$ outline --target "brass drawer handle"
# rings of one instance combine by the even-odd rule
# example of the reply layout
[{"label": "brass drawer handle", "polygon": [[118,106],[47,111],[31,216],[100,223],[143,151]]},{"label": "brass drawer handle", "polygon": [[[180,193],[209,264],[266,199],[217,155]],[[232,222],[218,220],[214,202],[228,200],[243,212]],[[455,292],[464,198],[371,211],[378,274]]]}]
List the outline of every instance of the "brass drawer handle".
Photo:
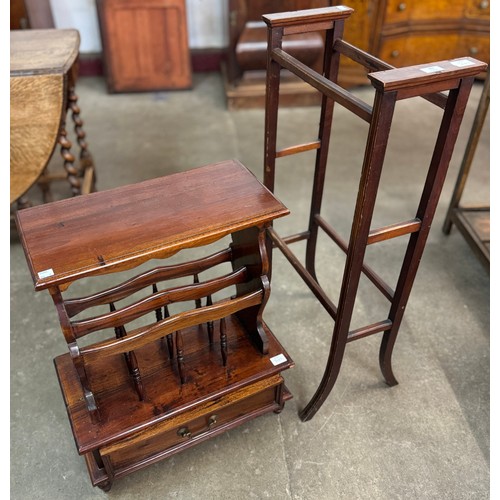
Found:
[{"label": "brass drawer handle", "polygon": [[484,10],[488,8],[489,8],[489,1],[487,0],[482,0],[479,4],[479,9]]},{"label": "brass drawer handle", "polygon": [[400,12],[402,12],[406,10],[407,6],[404,2],[403,2],[398,5],[397,10]]},{"label": "brass drawer handle", "polygon": [[398,50],[393,50],[391,53],[391,57],[394,58],[398,57],[400,53]]},{"label": "brass drawer handle", "polygon": [[472,47],[469,49],[469,53],[472,55],[477,55],[479,51],[480,50],[476,47]]},{"label": "brass drawer handle", "polygon": [[207,426],[206,428],[201,430],[197,433],[193,435],[187,426],[179,428],[177,432],[177,435],[183,438],[191,438],[203,433],[211,429],[217,422],[217,415],[214,414],[209,417],[207,422]]},{"label": "brass drawer handle", "polygon": [[181,427],[177,432],[177,433],[180,437],[187,438],[191,437],[191,432],[190,432],[188,427]]}]

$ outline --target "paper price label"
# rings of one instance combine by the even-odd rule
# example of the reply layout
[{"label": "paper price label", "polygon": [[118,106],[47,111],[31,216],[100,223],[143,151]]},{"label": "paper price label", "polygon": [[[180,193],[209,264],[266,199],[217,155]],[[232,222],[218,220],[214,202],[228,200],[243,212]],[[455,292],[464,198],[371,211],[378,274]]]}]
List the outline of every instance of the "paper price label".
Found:
[{"label": "paper price label", "polygon": [[38,273],[38,277],[41,279],[43,279],[54,275],[53,269],[51,268],[46,270],[45,270]]},{"label": "paper price label", "polygon": [[287,361],[286,357],[282,354],[280,354],[270,358],[271,363],[275,366],[276,366],[283,363]]},{"label": "paper price label", "polygon": [[432,66],[421,68],[420,67],[420,71],[424,72],[429,74],[439,72],[444,70],[445,69],[437,65],[433,66]]},{"label": "paper price label", "polygon": [[457,67],[465,67],[470,66],[475,64],[471,61],[467,59],[457,59],[459,60],[451,61],[450,62],[451,64]]}]

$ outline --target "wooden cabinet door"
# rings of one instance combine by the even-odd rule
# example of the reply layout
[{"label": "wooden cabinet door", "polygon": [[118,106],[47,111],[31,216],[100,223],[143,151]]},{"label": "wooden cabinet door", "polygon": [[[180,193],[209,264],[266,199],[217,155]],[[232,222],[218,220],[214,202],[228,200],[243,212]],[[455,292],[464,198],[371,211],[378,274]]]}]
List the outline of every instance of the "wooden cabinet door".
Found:
[{"label": "wooden cabinet door", "polygon": [[144,91],[189,88],[192,84],[192,79],[187,29],[185,0],[99,0],[97,2],[107,77],[109,90],[113,92]]}]

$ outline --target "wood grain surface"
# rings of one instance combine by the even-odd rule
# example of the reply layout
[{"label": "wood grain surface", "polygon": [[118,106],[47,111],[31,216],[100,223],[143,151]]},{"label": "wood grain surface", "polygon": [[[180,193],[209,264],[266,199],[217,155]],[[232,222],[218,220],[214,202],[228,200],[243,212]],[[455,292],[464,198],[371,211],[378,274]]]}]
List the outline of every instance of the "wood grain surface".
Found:
[{"label": "wood grain surface", "polygon": [[10,78],[10,204],[25,193],[34,183],[42,173],[52,154],[57,141],[63,109],[64,78],[62,74],[47,74],[34,76],[16,76]]},{"label": "wood grain surface", "polygon": [[[17,213],[16,219],[36,290],[66,283],[85,276],[132,268],[152,258],[164,258],[186,248],[208,244],[236,231],[264,224],[289,213],[288,209],[280,202],[237,160],[230,160],[131,185],[72,198],[22,210]],[[50,276],[38,275],[49,269]]]},{"label": "wood grain surface", "polygon": [[10,32],[10,150],[11,159],[10,204],[28,191],[40,176],[47,165],[56,145],[66,103],[67,85],[70,71],[74,66],[78,58],[80,39],[78,31],[74,29],[61,30],[57,29],[45,29],[41,30],[15,30]]}]

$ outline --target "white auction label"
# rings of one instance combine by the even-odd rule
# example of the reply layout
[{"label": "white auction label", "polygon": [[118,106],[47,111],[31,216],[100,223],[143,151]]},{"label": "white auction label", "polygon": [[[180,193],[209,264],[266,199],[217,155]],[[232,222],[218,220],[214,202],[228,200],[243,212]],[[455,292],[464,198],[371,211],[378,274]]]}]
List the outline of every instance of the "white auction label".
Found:
[{"label": "white auction label", "polygon": [[271,363],[275,366],[276,366],[283,363],[287,361],[286,357],[282,354],[280,354],[270,358]]},{"label": "white auction label", "polygon": [[437,72],[442,71],[445,69],[437,65],[434,66],[432,66],[421,68],[420,69],[420,70],[426,73],[433,73]]},{"label": "white auction label", "polygon": [[458,67],[464,67],[474,65],[474,62],[471,61],[467,59],[457,59],[459,60],[450,61],[451,64]]},{"label": "white auction label", "polygon": [[43,279],[54,275],[54,272],[52,268],[45,270],[38,273],[38,277],[41,279]]}]

